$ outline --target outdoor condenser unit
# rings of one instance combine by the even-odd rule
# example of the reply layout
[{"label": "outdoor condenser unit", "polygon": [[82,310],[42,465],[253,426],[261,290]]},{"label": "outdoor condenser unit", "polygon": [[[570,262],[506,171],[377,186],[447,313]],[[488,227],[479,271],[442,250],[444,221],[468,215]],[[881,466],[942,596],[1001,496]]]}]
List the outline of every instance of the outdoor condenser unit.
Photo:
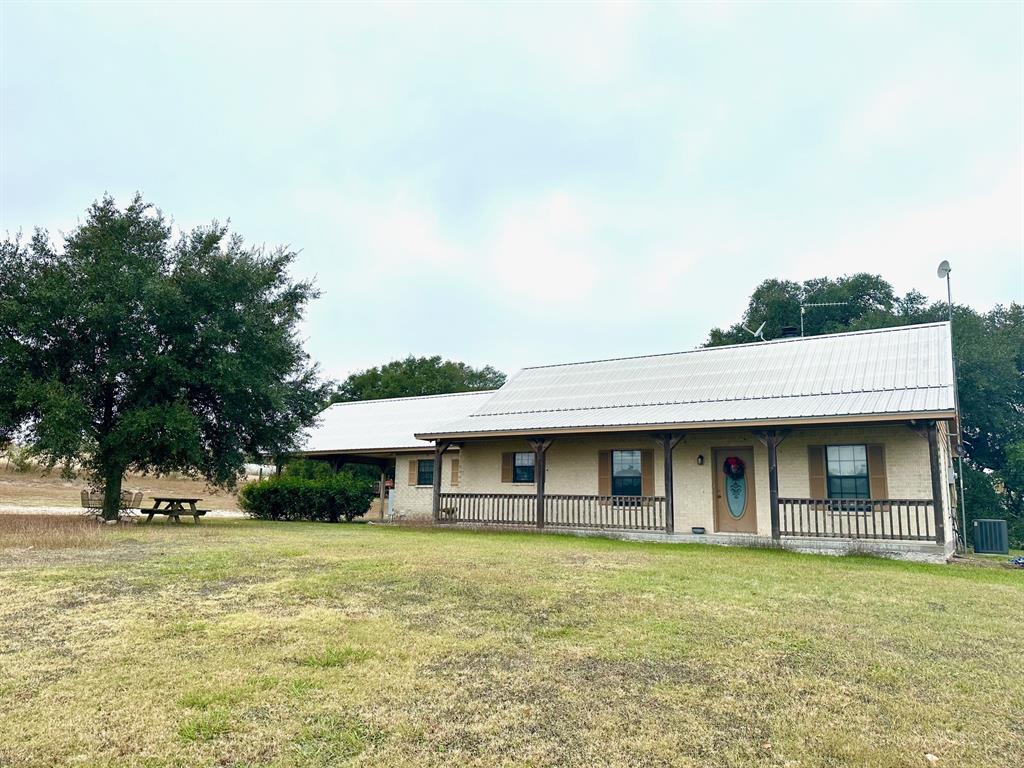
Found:
[{"label": "outdoor condenser unit", "polygon": [[1000,519],[978,519],[973,522],[974,548],[975,553],[996,554],[1009,554],[1007,521]]}]

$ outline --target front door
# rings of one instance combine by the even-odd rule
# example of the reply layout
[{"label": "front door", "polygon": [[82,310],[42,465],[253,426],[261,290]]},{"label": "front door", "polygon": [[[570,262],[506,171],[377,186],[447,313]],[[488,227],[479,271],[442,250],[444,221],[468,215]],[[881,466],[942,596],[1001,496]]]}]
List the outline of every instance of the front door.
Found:
[{"label": "front door", "polygon": [[757,533],[757,527],[753,451],[750,447],[727,449],[715,449],[713,453],[714,461],[715,531],[722,532]]}]

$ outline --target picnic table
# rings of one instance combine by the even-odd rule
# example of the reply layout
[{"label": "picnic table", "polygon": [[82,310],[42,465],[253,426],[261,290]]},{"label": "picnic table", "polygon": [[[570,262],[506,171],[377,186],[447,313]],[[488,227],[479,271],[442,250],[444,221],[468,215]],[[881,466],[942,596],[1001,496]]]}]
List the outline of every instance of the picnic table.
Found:
[{"label": "picnic table", "polygon": [[[174,522],[180,523],[180,516],[185,515],[193,517],[194,522],[198,525],[200,516],[207,514],[208,510],[197,508],[196,504],[202,498],[182,497],[154,497],[154,507],[140,510],[147,514],[147,523],[152,521],[155,515],[163,515],[174,520]],[[162,509],[161,504],[165,505]]]}]

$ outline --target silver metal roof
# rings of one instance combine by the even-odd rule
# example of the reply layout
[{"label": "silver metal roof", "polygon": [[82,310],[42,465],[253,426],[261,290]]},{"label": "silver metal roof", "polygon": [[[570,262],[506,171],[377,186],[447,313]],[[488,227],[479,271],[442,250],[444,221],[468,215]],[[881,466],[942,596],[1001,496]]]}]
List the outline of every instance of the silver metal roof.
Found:
[{"label": "silver metal roof", "polygon": [[680,353],[522,369],[472,413],[453,420],[439,429],[417,429],[417,435],[430,438],[481,433],[619,427],[812,420],[839,417],[907,417],[934,414],[951,415],[956,409],[949,323],[939,323],[699,349]]},{"label": "silver metal roof", "polygon": [[438,427],[475,411],[494,393],[490,391],[362,401],[333,404],[321,413],[319,425],[309,431],[301,452],[308,453],[345,452],[349,453],[398,451],[414,449],[432,449],[432,444],[414,437],[414,432]]}]

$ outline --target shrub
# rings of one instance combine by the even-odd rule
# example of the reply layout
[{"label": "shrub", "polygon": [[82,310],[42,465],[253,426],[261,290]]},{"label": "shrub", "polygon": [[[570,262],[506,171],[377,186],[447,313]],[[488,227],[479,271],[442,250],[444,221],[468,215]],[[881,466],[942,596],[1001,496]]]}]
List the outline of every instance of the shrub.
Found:
[{"label": "shrub", "polygon": [[313,479],[285,475],[244,485],[239,494],[240,507],[251,517],[258,519],[295,521],[302,520],[337,522],[343,518],[349,521],[366,513],[373,497],[372,482],[344,471],[330,476]]}]

